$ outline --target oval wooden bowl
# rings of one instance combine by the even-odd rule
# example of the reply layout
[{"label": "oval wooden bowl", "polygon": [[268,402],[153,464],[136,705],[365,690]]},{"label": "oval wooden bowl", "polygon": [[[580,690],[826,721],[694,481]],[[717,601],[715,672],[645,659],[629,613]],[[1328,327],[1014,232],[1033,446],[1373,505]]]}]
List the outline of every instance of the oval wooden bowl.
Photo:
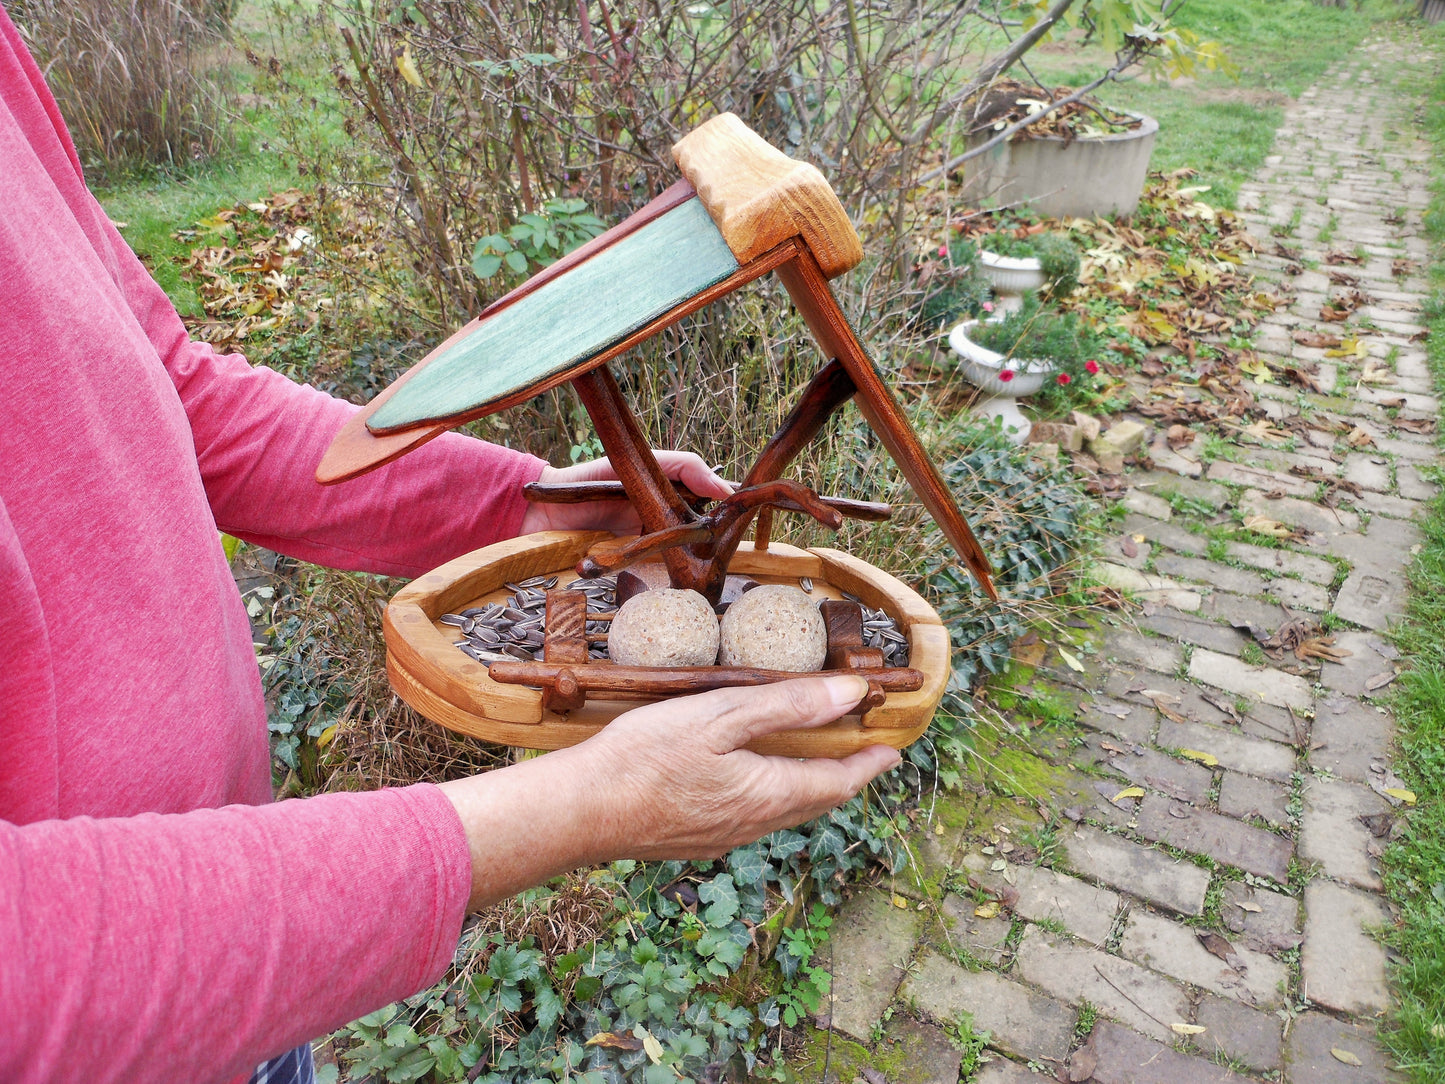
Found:
[{"label": "oval wooden bowl", "polygon": [[[597,532],[543,532],[495,544],[453,560],[413,581],[393,598],[384,617],[388,677],[397,694],[424,717],[460,733],[519,747],[551,750],[583,741],[636,703],[590,700],[582,709],[564,714],[544,710],[539,690],[492,681],[485,666],[454,648],[455,630],[438,622],[439,616],[508,597],[504,584],[539,575],[558,575],[563,585],[575,576],[574,566],[594,543],[611,536]],[[845,590],[893,617],[910,644],[910,666],[925,674],[923,687],[915,692],[890,693],[883,705],[818,728],[768,736],[748,746],[756,752],[801,757],[842,757],[874,743],[902,748],[922,735],[941,700],[950,671],[950,637],[935,611],[915,591],[878,568],[842,552],[828,548],[801,549],[776,542],[760,553],[744,542],[728,570],[763,582],[794,583],[803,575],[813,580],[815,596],[838,598]]]}]

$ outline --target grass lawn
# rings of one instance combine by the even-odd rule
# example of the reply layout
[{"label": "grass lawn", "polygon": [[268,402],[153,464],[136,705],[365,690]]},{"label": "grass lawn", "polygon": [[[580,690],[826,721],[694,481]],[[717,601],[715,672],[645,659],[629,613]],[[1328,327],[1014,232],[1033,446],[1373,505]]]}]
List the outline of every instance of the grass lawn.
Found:
[{"label": "grass lawn", "polygon": [[[1394,703],[1398,728],[1397,769],[1418,797],[1404,833],[1386,855],[1386,888],[1402,918],[1386,939],[1403,961],[1394,974],[1400,1003],[1387,1040],[1415,1084],[1445,1080],[1445,498],[1436,498],[1423,525],[1423,546],[1410,571],[1413,590],[1408,621],[1396,639],[1410,661]],[[1438,394],[1445,394],[1445,212],[1445,76],[1438,76],[1426,90],[1425,126],[1432,143],[1432,202],[1425,218],[1433,248],[1427,351]],[[1445,43],[1445,32],[1434,30],[1435,41]]]}]

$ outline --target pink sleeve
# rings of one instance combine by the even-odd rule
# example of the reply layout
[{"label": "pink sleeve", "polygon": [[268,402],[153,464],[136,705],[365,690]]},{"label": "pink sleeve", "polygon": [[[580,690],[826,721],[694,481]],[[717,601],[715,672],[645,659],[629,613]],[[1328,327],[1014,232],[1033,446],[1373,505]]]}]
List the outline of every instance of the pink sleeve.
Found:
[{"label": "pink sleeve", "polygon": [[453,956],[471,883],[467,844],[454,808],[434,786],[420,785],[401,790],[329,795],[260,807],[238,806],[180,814],[38,822],[24,827],[0,826],[0,939],[0,1080],[20,1082],[175,1080],[224,1080],[249,1073],[258,1063],[437,981]]},{"label": "pink sleeve", "polygon": [[240,355],[217,355],[208,344],[192,341],[167,297],[107,221],[106,227],[120,263],[121,287],[177,388],[190,422],[206,492],[220,529],[249,541],[326,566],[414,576],[480,546],[517,535],[526,506],[520,487],[537,479],[546,464],[535,457],[457,434],[448,434],[385,467],[355,480],[328,487],[315,483],[314,469],[334,435],[357,408],[263,367],[254,368]]}]

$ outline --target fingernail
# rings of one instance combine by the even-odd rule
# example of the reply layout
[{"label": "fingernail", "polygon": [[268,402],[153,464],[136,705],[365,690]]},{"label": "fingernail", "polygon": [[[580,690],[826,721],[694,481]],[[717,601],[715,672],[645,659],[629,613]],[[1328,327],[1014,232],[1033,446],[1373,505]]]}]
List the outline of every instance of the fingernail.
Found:
[{"label": "fingernail", "polygon": [[853,675],[842,675],[826,679],[828,694],[834,706],[840,708],[851,707],[861,700],[868,690],[868,683],[866,679]]}]

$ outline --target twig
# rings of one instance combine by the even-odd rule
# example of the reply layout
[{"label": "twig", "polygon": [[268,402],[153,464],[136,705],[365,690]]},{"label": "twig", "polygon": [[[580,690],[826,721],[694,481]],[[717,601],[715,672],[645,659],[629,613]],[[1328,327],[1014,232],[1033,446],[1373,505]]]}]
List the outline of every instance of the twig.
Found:
[{"label": "twig", "polygon": [[1047,13],[1032,27],[1012,43],[1008,49],[986,64],[964,88],[938,105],[929,117],[918,125],[906,140],[910,144],[919,144],[925,141],[951,113],[1008,69],[1054,26],[1073,4],[1073,0],[1057,0]]},{"label": "twig", "polygon": [[1147,1010],[1104,973],[1096,963],[1092,967],[1100,977],[1117,992],[1148,1017],[1167,1029],[1171,1026]]}]

